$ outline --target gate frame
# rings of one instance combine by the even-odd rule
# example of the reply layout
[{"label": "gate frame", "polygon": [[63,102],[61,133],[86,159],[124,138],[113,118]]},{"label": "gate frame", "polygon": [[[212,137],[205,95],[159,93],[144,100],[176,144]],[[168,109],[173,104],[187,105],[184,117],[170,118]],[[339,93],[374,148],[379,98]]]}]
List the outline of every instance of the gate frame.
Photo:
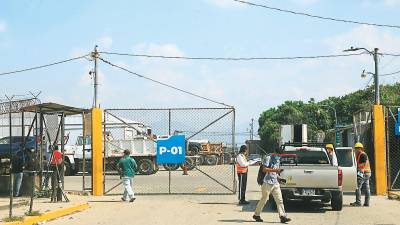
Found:
[{"label": "gate frame", "polygon": [[[115,115],[108,112],[111,111],[166,111],[168,114],[168,134],[171,135],[171,111],[198,110],[226,110],[228,111],[221,116],[209,123],[198,131],[188,137],[185,138],[187,141],[199,134],[200,134],[209,127],[216,123],[227,116],[232,113],[231,135],[232,137],[232,149],[234,153],[236,153],[235,144],[235,133],[236,111],[234,107],[189,107],[186,108],[182,107],[175,108],[114,108],[104,109],[103,114],[103,132],[106,133],[106,115],[107,113],[114,117],[116,117],[124,124],[129,125],[124,121],[120,119]],[[196,167],[194,168],[199,172],[231,192],[233,193],[175,193],[171,192],[171,171],[169,171],[168,182],[168,193],[136,193],[139,195],[160,195],[164,194],[175,195],[229,195],[237,193],[237,182],[235,174],[236,173],[235,164],[232,164],[232,174],[233,180],[232,189],[231,189],[203,171]],[[122,181],[112,187],[107,191],[105,185],[106,179],[106,156],[105,158],[106,150],[106,141],[104,137],[103,142],[104,155],[103,166],[103,177],[104,195],[115,189],[117,187],[122,184]]]}]

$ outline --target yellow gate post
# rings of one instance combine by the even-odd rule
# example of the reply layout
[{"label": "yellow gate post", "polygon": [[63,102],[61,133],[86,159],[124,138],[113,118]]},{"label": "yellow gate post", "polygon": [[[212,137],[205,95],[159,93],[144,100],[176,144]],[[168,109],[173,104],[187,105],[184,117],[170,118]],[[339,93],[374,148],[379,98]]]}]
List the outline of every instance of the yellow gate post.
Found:
[{"label": "yellow gate post", "polygon": [[93,181],[92,194],[95,196],[101,196],[104,194],[103,181],[103,145],[102,122],[102,110],[99,108],[93,108],[92,111],[92,177]]},{"label": "yellow gate post", "polygon": [[386,146],[385,120],[383,109],[383,105],[373,105],[373,116],[374,114],[373,126],[374,150],[375,166],[376,190],[376,195],[385,195],[387,191],[387,181]]}]

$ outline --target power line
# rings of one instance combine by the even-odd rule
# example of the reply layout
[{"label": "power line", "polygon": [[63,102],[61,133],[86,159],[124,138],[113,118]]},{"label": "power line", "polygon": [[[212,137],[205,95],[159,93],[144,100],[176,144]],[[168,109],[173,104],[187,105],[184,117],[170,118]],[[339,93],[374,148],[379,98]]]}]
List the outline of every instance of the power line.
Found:
[{"label": "power line", "polygon": [[239,3],[246,4],[252,6],[260,7],[271,10],[287,13],[304,16],[320,19],[324,20],[328,20],[337,22],[341,22],[348,23],[364,25],[382,27],[397,28],[399,30],[400,26],[396,25],[382,24],[363,22],[350,20],[337,18],[329,17],[314,15],[307,13],[300,12],[284,9],[269,6],[255,3],[241,0],[232,0]]},{"label": "power line", "polygon": [[278,57],[197,57],[175,56],[156,55],[140,54],[120,53],[114,52],[100,52],[98,53],[109,55],[128,56],[135,57],[154,58],[171,59],[194,60],[204,60],[227,61],[241,61],[264,60],[289,60],[310,59],[333,58],[342,57],[357,56],[366,54],[368,54],[364,52],[360,53],[345,54],[327,55],[306,56]]},{"label": "power line", "polygon": [[383,55],[396,57],[400,57],[400,54],[388,53],[380,53],[380,55]]},{"label": "power line", "polygon": [[39,66],[32,67],[18,70],[6,72],[0,73],[0,76],[8,75],[13,74],[35,70],[44,68],[53,66],[64,63],[80,59],[87,57],[89,54],[86,55],[77,57],[64,60],[56,62],[43,65]]},{"label": "power line", "polygon": [[381,76],[388,76],[395,75],[400,73],[400,70],[395,72],[378,75]]},{"label": "power line", "polygon": [[136,73],[125,68],[112,63],[100,57],[97,58],[99,59],[105,63],[117,68],[118,68],[131,74],[139,77],[159,84],[173,89],[202,99],[205,100],[218,104],[228,107],[233,108],[233,106],[225,104],[226,103],[219,102],[206,97],[201,96],[197,94],[184,90],[176,87],[169,84],[164,83],[153,79],[143,75]]}]

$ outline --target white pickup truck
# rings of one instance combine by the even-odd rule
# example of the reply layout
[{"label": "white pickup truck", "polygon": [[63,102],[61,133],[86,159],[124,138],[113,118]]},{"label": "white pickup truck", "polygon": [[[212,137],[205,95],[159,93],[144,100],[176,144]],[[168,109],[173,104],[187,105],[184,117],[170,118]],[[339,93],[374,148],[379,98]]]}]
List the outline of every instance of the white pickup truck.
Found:
[{"label": "white pickup truck", "polygon": [[[354,154],[346,148],[336,152],[337,156],[339,153],[338,162],[341,166],[341,159],[352,157],[345,170],[339,166],[333,165],[324,147],[294,146],[284,146],[281,161],[281,167],[283,171],[280,176],[286,180],[286,183],[281,185],[282,194],[285,201],[296,199],[311,200],[320,200],[325,203],[331,202],[332,209],[336,211],[342,210],[343,202],[343,195],[344,177],[346,177],[347,184],[345,185],[348,190],[355,190],[356,186],[356,179],[355,175],[356,167],[354,163]],[[343,157],[344,153],[348,155]]]}]

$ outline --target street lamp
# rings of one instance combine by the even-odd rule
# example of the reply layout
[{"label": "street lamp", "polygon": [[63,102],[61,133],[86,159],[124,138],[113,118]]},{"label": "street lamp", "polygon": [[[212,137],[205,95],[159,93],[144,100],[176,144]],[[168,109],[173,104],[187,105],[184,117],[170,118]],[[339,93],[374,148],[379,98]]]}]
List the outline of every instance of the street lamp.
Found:
[{"label": "street lamp", "polygon": [[[371,51],[365,48],[356,48],[352,47],[349,49],[344,50],[344,52],[350,52],[355,51],[364,50],[373,56],[375,69],[375,73],[369,73],[369,72],[366,74],[370,74],[374,76],[375,97],[375,105],[380,105],[380,94],[379,85],[378,66],[378,48],[374,48],[374,51]],[[362,77],[364,77],[366,76],[365,71],[363,71]]]}]

